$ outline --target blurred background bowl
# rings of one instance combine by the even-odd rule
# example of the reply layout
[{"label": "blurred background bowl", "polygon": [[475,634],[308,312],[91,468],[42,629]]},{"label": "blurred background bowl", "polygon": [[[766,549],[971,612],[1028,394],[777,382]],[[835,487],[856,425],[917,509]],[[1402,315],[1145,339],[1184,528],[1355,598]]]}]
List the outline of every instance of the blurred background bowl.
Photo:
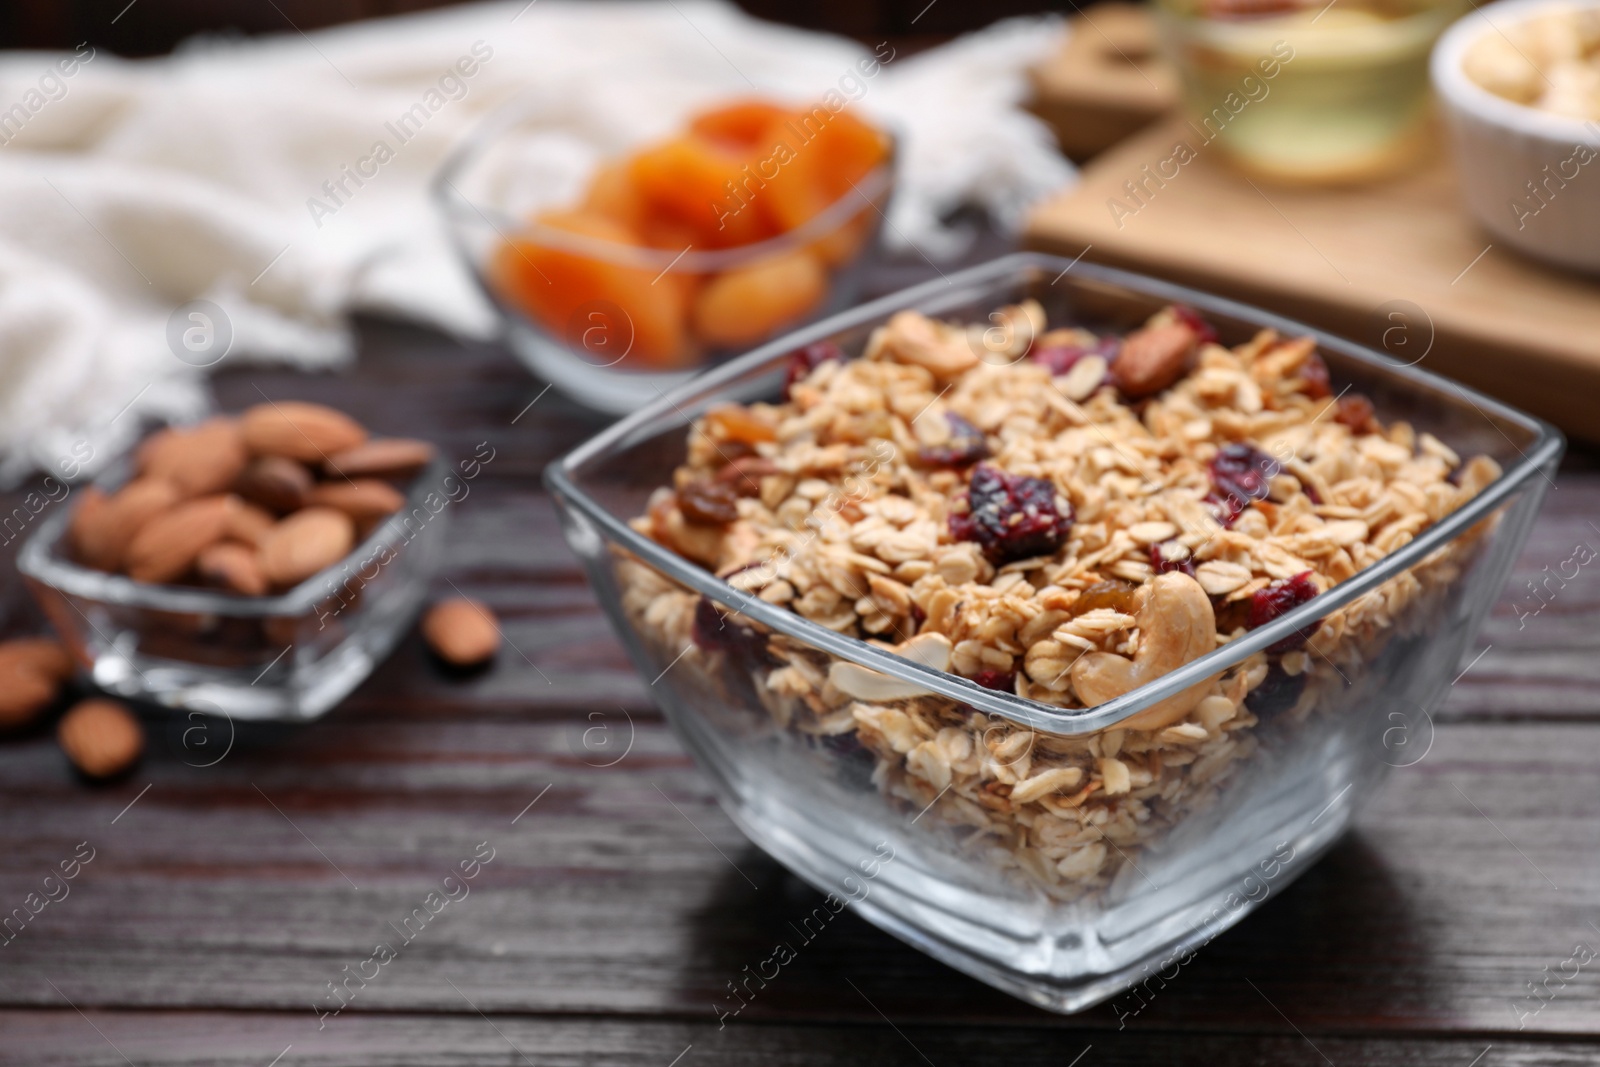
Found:
[{"label": "blurred background bowl", "polygon": [[[628,413],[704,367],[748,350],[797,326],[851,306],[859,292],[862,267],[872,258],[894,185],[894,136],[838,112],[764,178],[745,166],[740,187],[684,188],[677,217],[649,207],[638,225],[620,225],[640,193],[632,186],[641,156],[666,157],[683,148],[684,136],[611,145],[602,153],[563,130],[543,100],[522,96],[498,111],[444,163],[431,193],[467,266],[502,318],[509,347],[537,376],[593,409],[612,414]],[[813,208],[788,208],[789,229],[755,224],[783,194],[776,185],[803,170],[794,164],[813,152],[830,174],[839,172],[822,137],[844,137],[845,125],[881,138],[881,159],[856,180],[847,178]],[[734,102],[729,111],[766,105]],[[742,233],[758,239],[737,244]]]},{"label": "blurred background bowl", "polygon": [[1600,151],[1600,123],[1551,112],[1497,95],[1469,77],[1464,66],[1469,52],[1482,41],[1541,13],[1600,9],[1598,0],[1503,0],[1480,9],[1481,16],[1464,17],[1447,31],[1434,53],[1430,72],[1444,115],[1467,208],[1480,224],[1505,243],[1529,255],[1561,266],[1600,272]]}]

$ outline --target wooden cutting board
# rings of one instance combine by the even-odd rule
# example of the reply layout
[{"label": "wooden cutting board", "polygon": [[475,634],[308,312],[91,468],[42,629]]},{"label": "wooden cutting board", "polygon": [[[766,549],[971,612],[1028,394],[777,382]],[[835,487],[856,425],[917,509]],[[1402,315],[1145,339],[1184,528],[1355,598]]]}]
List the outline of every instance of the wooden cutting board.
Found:
[{"label": "wooden cutting board", "polygon": [[[1168,119],[1103,154],[1084,170],[1081,185],[1037,207],[1025,235],[1030,247],[1144,272],[1266,307],[1411,361],[1427,351],[1419,365],[1465,382],[1556,423],[1573,436],[1600,442],[1600,280],[1545,267],[1495,242],[1463,212],[1452,170],[1437,152],[1409,175],[1385,183],[1339,188],[1282,187],[1242,176],[1202,143],[1181,119]],[[1160,180],[1179,140],[1199,148],[1163,186],[1144,178],[1147,164]],[[1124,183],[1143,181],[1136,201]]]}]

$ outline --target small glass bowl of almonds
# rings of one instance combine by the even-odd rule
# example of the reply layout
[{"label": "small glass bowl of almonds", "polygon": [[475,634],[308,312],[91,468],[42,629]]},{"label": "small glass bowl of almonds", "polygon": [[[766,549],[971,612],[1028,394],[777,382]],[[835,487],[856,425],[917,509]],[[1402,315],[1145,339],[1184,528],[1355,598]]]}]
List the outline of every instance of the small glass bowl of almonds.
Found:
[{"label": "small glass bowl of almonds", "polygon": [[373,437],[349,415],[319,404],[279,400],[189,426],[162,429],[145,438],[129,461],[99,483],[73,490],[69,506],[47,518],[18,554],[18,569],[70,651],[97,687],[119,696],[245,720],[307,720],[322,715],[361,682],[404,634],[419,608],[444,541],[454,474],[441,463],[432,444],[414,439]]},{"label": "small glass bowl of almonds", "polygon": [[546,470],[572,544],[643,677],[737,824],[771,855],[823,891],[854,901],[865,918],[957,968],[1052,1011],[1077,1011],[1160,972],[1167,981],[1197,949],[1303,872],[1341,834],[1391,766],[1416,762],[1431,744],[1429,715],[1515,559],[1564,444],[1553,427],[1413,367],[1237,303],[1096,265],[1028,254],[1004,258],[841,314],[716,369],[621,422]]}]

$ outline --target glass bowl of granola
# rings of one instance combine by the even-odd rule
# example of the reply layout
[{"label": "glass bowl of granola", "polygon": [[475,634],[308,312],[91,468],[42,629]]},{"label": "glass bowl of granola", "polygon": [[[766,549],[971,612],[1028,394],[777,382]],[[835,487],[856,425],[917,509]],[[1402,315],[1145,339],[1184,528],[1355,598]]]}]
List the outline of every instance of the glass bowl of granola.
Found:
[{"label": "glass bowl of granola", "polygon": [[738,826],[789,869],[934,957],[1047,1009],[1074,1012],[1174,966],[1301,873],[1339,836],[1388,770],[1425,752],[1432,709],[1508,572],[1564,446],[1553,427],[1419,369],[1246,306],[1107,268],[1021,253],[843,313],[714,370],[609,429],[547,470],[569,540],[642,675]]}]

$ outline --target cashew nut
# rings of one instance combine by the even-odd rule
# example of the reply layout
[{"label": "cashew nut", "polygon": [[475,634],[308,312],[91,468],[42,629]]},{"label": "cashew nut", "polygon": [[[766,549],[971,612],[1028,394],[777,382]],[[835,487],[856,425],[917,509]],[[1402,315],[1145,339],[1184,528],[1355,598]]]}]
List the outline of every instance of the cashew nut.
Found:
[{"label": "cashew nut", "polygon": [[885,347],[897,361],[923,367],[939,379],[953,378],[978,363],[978,356],[967,340],[964,330],[954,329],[915,311],[905,310],[895,314],[886,326]]},{"label": "cashew nut", "polygon": [[[1106,652],[1085,653],[1074,665],[1070,673],[1074,690],[1087,706],[1096,706],[1115,699],[1186,664],[1215,648],[1215,616],[1210,600],[1196,580],[1176,570],[1156,577],[1144,590],[1144,600],[1136,618],[1143,638],[1133,659]],[[1118,726],[1123,729],[1154,731],[1184,718],[1210,690],[1212,679],[1206,679],[1141,711]]]}]

